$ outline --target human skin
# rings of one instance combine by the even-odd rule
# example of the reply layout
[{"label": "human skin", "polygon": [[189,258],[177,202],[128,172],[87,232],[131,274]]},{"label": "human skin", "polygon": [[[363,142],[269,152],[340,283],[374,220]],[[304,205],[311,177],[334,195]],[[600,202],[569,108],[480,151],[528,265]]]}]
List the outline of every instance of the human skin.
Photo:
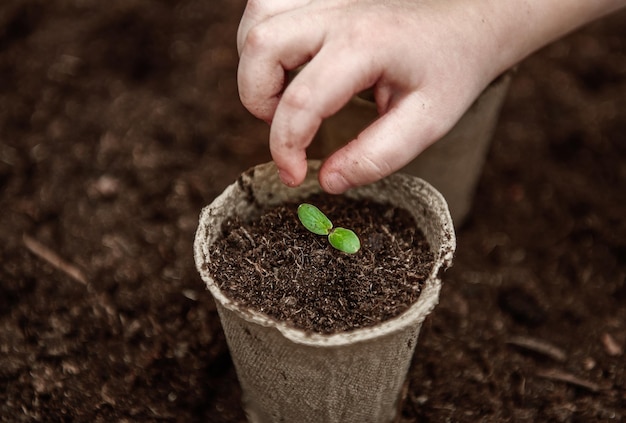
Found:
[{"label": "human skin", "polygon": [[[625,6],[626,0],[332,0],[249,0],[241,21],[237,41],[240,57],[238,80],[241,101],[252,114],[271,124],[269,145],[282,182],[290,186],[298,186],[306,176],[306,151],[322,121],[342,108],[352,96],[368,88],[373,88],[379,115],[378,119],[347,144],[325,160],[319,172],[319,182],[326,192],[339,194],[353,187],[376,181],[400,169],[450,130],[486,86],[496,77],[538,49],[579,27]],[[286,72],[306,64],[285,88]]]}]

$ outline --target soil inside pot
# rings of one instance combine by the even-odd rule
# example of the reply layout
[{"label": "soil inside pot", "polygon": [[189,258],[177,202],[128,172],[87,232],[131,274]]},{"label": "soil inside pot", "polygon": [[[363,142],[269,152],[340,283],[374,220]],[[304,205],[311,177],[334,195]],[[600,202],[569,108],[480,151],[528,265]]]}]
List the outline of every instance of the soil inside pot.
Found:
[{"label": "soil inside pot", "polygon": [[208,265],[213,278],[224,293],[241,304],[304,330],[327,334],[371,326],[399,315],[416,301],[433,266],[433,256],[428,243],[412,217],[407,211],[390,205],[338,196],[319,194],[306,200],[318,207],[331,219],[335,227],[343,227],[355,230],[361,241],[361,249],[355,254],[346,254],[333,248],[325,236],[313,234],[303,227],[297,216],[298,203],[289,203],[268,210],[257,220],[247,223],[234,218],[224,223],[222,236],[216,241]]}]

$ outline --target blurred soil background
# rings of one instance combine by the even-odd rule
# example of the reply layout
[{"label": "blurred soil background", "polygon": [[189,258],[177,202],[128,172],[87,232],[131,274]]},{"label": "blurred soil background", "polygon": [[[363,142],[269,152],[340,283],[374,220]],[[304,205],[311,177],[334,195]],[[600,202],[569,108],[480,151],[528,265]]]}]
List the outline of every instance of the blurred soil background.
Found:
[{"label": "blurred soil background", "polygon": [[[246,168],[269,159],[266,125],[253,118],[239,103],[236,82],[236,31],[244,1],[56,0],[3,0],[0,9],[0,422],[95,422],[244,422],[239,388],[213,302],[194,269],[192,243],[199,212]],[[441,303],[423,326],[399,422],[597,422],[626,420],[626,29],[626,13],[622,12],[588,26],[538,52],[520,65],[506,100],[469,220],[459,230],[455,267],[445,275]]]}]

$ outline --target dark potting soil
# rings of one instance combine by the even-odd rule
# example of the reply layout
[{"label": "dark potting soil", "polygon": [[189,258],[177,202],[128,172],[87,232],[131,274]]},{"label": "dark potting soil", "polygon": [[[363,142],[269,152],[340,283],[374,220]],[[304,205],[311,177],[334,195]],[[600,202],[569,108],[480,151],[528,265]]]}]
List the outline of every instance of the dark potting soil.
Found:
[{"label": "dark potting soil", "polygon": [[[240,389],[213,299],[194,268],[192,244],[200,210],[248,167],[271,160],[267,146],[268,127],[243,109],[237,91],[237,26],[246,3],[242,0],[132,0],[89,1],[1,0],[0,9],[0,422],[176,422],[245,423]],[[440,302],[422,326],[398,422],[617,422],[626,420],[626,146],[626,36],[626,10],[573,33],[527,59],[519,66],[501,113],[468,220],[458,230],[454,266],[444,274]]]},{"label": "dark potting soil", "polygon": [[222,236],[214,245],[208,266],[219,287],[227,296],[248,307],[303,330],[327,334],[372,326],[401,314],[419,298],[422,286],[433,266],[433,256],[428,243],[412,217],[406,210],[366,200],[354,200],[343,196],[315,195],[305,201],[318,206],[331,220],[335,227],[349,228],[357,233],[361,241],[361,249],[355,254],[346,254],[332,247],[325,236],[313,234],[303,227],[297,216],[298,203],[290,203],[267,210],[256,220],[245,222],[235,219],[224,222]]}]

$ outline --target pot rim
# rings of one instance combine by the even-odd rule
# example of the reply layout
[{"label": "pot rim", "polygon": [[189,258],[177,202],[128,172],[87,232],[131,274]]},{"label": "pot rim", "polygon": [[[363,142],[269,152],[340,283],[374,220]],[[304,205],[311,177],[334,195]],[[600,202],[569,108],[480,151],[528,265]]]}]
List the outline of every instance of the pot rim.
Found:
[{"label": "pot rim", "polygon": [[[319,347],[334,347],[372,340],[421,324],[438,302],[441,285],[440,274],[450,266],[456,246],[454,228],[446,202],[442,195],[424,180],[410,175],[395,174],[367,186],[352,189],[346,195],[353,198],[366,197],[369,192],[378,189],[392,189],[409,184],[420,196],[419,201],[425,202],[425,198],[430,199],[428,206],[440,219],[439,225],[443,234],[438,250],[433,252],[435,255],[433,267],[416,302],[401,314],[376,325],[339,333],[323,334],[299,329],[263,313],[250,309],[227,297],[219,288],[207,270],[205,262],[210,260],[210,250],[211,242],[207,240],[212,232],[208,223],[212,217],[223,216],[240,208],[224,203],[226,199],[236,195],[243,196],[249,195],[248,189],[254,190],[252,183],[253,175],[278,179],[275,165],[270,162],[255,167],[244,173],[240,179],[226,188],[213,202],[202,210],[194,242],[194,256],[197,269],[216,302],[251,323],[276,329],[286,338],[297,344]],[[295,199],[307,197],[313,193],[322,191],[314,176],[322,163],[310,160],[307,181],[301,187],[302,195],[295,194],[294,188],[287,188]],[[250,181],[242,183],[241,179],[248,177]],[[431,248],[435,248],[430,240]],[[248,208],[252,207],[248,201]]]}]

